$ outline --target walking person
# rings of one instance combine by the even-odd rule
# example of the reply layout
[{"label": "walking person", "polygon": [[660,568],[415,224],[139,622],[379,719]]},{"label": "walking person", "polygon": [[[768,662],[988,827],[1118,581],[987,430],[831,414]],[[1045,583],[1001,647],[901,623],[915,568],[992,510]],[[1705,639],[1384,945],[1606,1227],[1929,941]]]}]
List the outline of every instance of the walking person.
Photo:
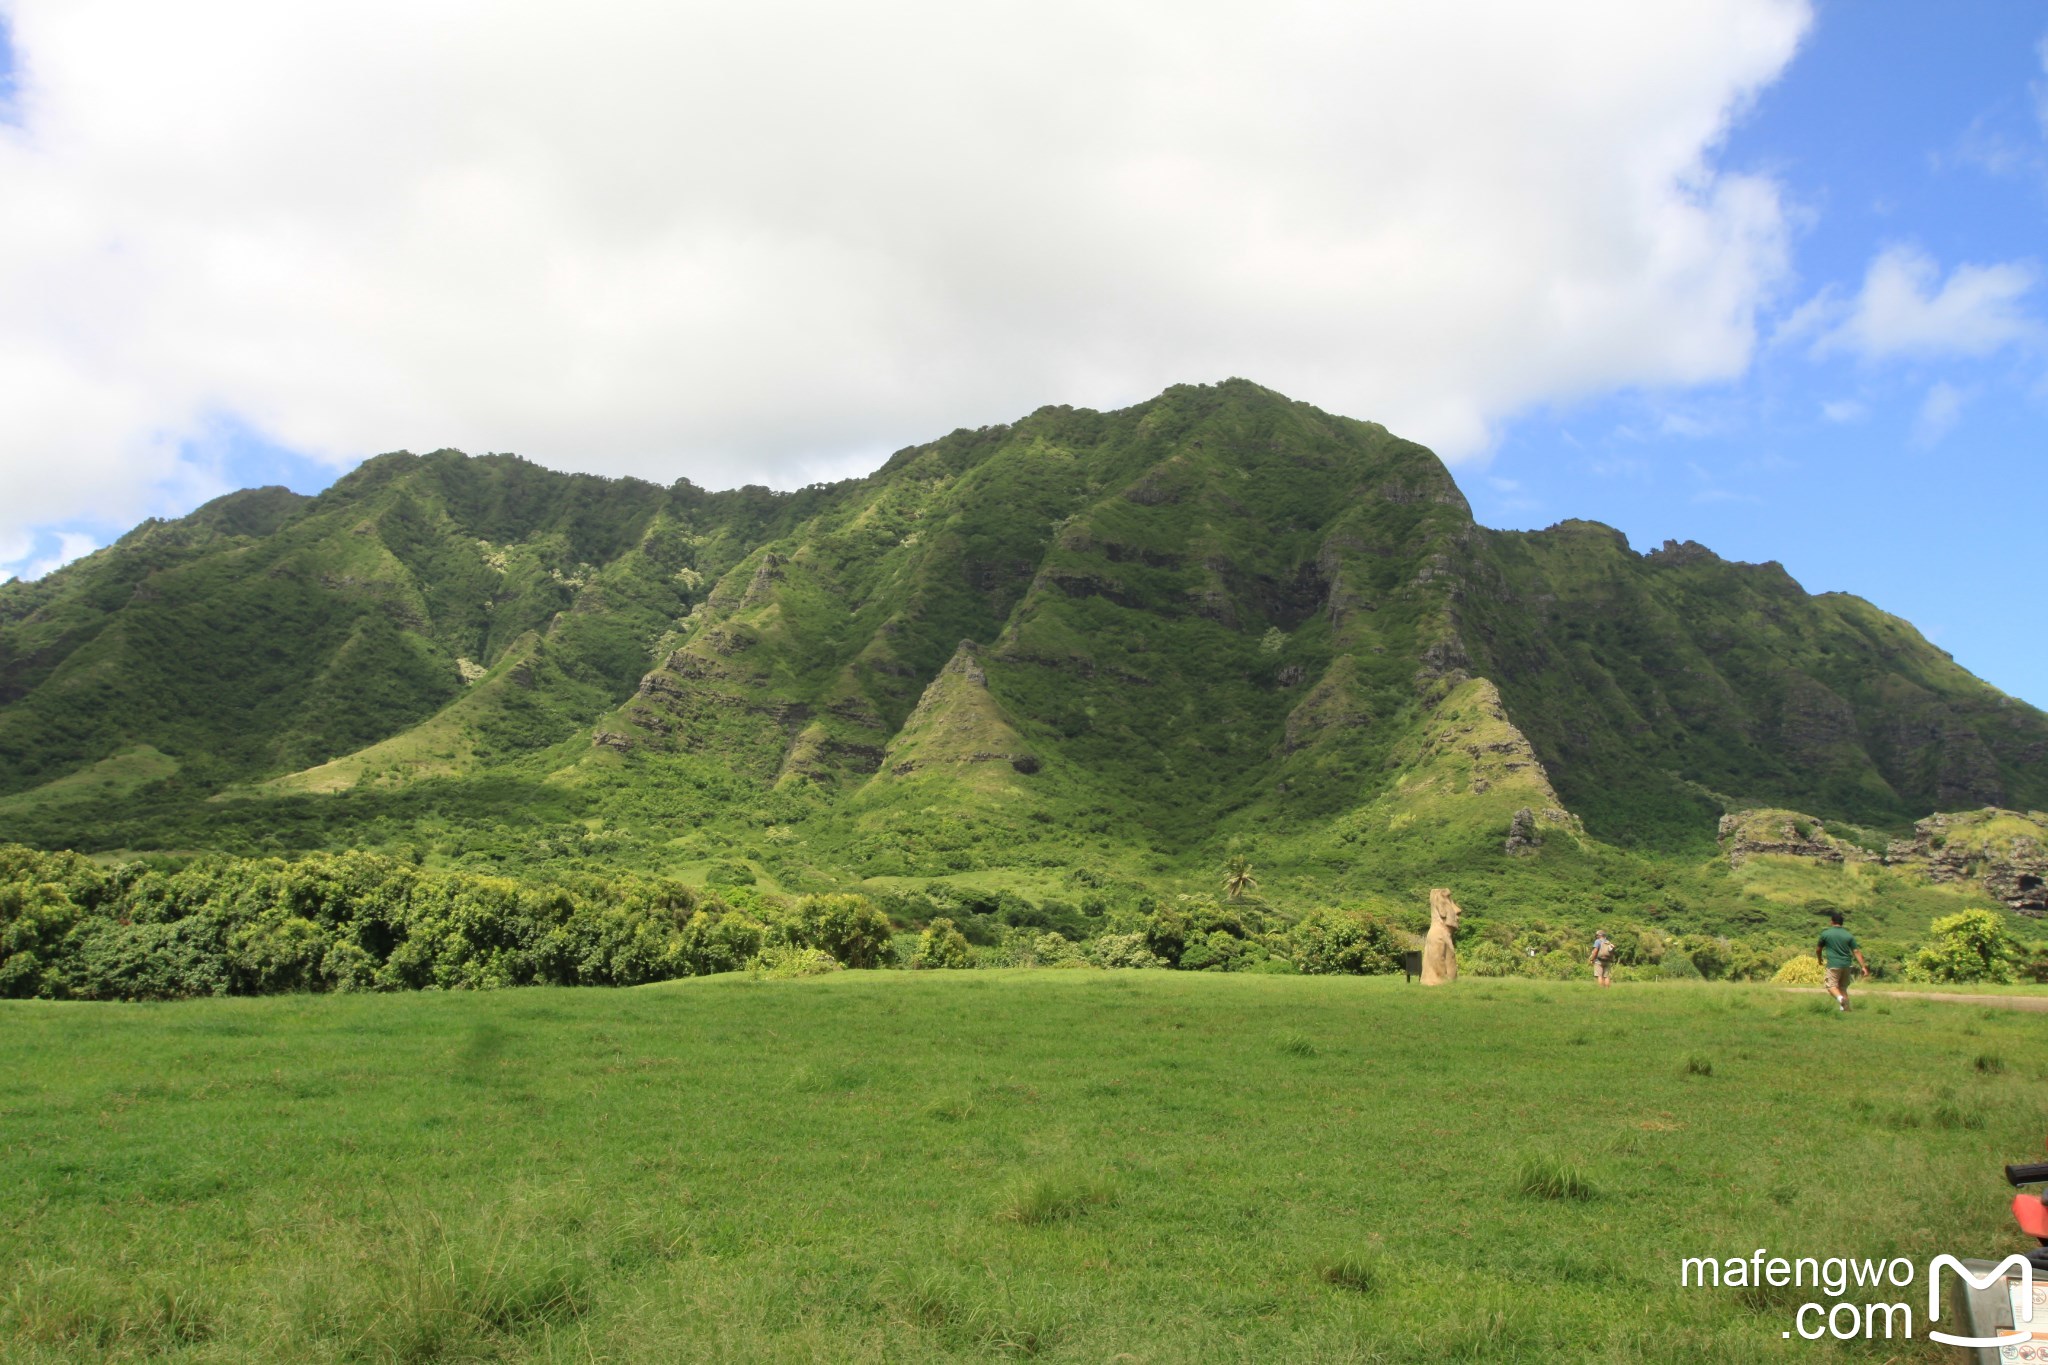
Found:
[{"label": "walking person", "polygon": [[1601,987],[1611,987],[1611,968],[1616,952],[1616,946],[1603,930],[1597,930],[1589,959],[1594,971],[1596,984]]},{"label": "walking person", "polygon": [[1816,950],[1816,958],[1824,969],[1827,989],[1835,998],[1840,1012],[1846,1012],[1852,966],[1860,970],[1862,977],[1868,978],[1871,974],[1854,935],[1843,926],[1844,915],[1838,910],[1829,913],[1830,927],[1821,932]]}]

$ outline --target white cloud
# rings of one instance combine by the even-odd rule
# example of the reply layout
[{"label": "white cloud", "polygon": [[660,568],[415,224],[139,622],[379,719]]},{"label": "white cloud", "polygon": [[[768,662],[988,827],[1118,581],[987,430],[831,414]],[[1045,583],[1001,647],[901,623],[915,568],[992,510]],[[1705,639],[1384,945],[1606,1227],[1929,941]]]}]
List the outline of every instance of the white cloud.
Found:
[{"label": "white cloud", "polygon": [[99,541],[90,534],[64,531],[55,533],[57,545],[50,554],[34,556],[34,538],[26,536],[0,536],[0,576],[17,577],[25,581],[33,581],[99,548]]},{"label": "white cloud", "polygon": [[1485,450],[1494,423],[1533,404],[1622,386],[1686,384],[1739,374],[1753,350],[1757,310],[1785,270],[1786,234],[1777,186],[1712,163],[1729,119],[1783,70],[1811,19],[1806,0],[1329,5],[1318,0],[1157,0],[1000,6],[922,0],[552,4],[455,0],[11,0],[24,126],[0,134],[0,528],[140,511],[226,420],[337,465],[394,446],[513,450],[558,467],[787,483],[872,462],[893,446],[1055,402],[1121,405],[1175,382],[1242,374],[1338,411],[1378,419],[1459,459]]},{"label": "white cloud", "polygon": [[1957,425],[1969,394],[1945,381],[1940,381],[1931,386],[1923,401],[1916,417],[1912,433],[1912,443],[1922,448],[1930,448],[1940,442]]},{"label": "white cloud", "polygon": [[[2039,330],[2022,303],[2036,284],[2037,272],[2029,262],[1957,265],[1944,282],[1933,259],[1911,246],[1893,246],[1881,252],[1869,266],[1861,292],[1843,311],[1837,304],[1838,323],[1818,338],[1813,350],[1820,355],[1845,351],[1863,358],[1984,356]],[[1825,295],[1793,316],[1804,326],[1810,326],[1815,304],[1824,306]]]},{"label": "white cloud", "polygon": [[1846,424],[1863,420],[1869,414],[1866,405],[1859,401],[1851,399],[1822,401],[1821,412],[1824,419],[1831,423]]}]

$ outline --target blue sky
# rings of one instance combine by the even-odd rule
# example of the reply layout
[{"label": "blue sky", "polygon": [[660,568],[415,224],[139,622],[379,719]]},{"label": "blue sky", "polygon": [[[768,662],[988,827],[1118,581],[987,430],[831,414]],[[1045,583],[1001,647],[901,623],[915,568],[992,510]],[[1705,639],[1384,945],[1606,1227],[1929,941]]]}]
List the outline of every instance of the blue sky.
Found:
[{"label": "blue sky", "polygon": [[[2048,705],[2048,640],[2040,598],[2048,583],[2048,358],[2039,326],[2045,289],[2037,282],[2020,297],[2032,334],[1982,349],[1928,345],[1889,355],[1814,349],[1811,332],[1767,341],[1738,380],[1691,389],[1618,392],[1530,413],[1511,422],[1485,471],[1460,471],[1479,518],[1490,525],[1523,529],[1574,515],[1618,526],[1640,551],[1670,538],[1701,541],[1728,559],[1780,561],[1809,591],[1851,591],[1910,621],[1979,676],[2037,705]],[[1958,265],[2016,262],[2048,268],[2048,11],[2032,3],[1929,5],[1891,2],[1824,6],[1793,64],[1734,131],[1720,159],[1780,176],[1797,207],[1792,276],[1764,327],[1781,330],[1819,295],[1854,298],[1880,254],[1905,248],[1923,254],[1944,283]]]},{"label": "blue sky", "polygon": [[1530,528],[1577,516],[1617,525],[1639,549],[1690,538],[1734,559],[1780,561],[1811,591],[1850,590],[1912,621],[1968,668],[2035,705],[2048,704],[2048,642],[2034,625],[2048,476],[2048,13],[2038,5],[1595,0],[1333,8],[1306,0],[1159,0],[971,12],[933,0],[880,0],[860,14],[806,0],[810,15],[603,0],[568,21],[538,0],[436,18],[401,0],[211,0],[196,17],[141,0],[0,0],[0,371],[0,572],[33,576],[151,515],[175,515],[228,488],[278,482],[310,492],[381,449],[515,450],[553,468],[786,487],[870,469],[893,448],[1060,401],[1115,407],[1177,382],[1240,375],[1430,443],[1447,457],[1486,525]]}]

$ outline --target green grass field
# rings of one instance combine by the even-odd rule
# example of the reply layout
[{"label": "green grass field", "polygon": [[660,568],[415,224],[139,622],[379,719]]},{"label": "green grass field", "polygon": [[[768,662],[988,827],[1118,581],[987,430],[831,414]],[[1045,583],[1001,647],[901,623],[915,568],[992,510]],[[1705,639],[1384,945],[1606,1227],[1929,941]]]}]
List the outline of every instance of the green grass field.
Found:
[{"label": "green grass field", "polygon": [[1617,987],[1468,979],[1439,992],[1391,979],[1046,971],[856,972],[786,983],[720,976],[639,989],[236,999],[164,1005],[0,1004],[10,1064],[0,1081],[0,1354],[11,1360],[905,1360],[1026,1356],[1073,1361],[1947,1360],[1924,1340],[1849,1347],[1780,1337],[1810,1290],[1679,1290],[1680,1255],[1928,1256],[2017,1250],[1998,1164],[2037,1156],[2048,1124],[2048,1073],[2037,1016],[1985,1007],[1877,1000],[1843,1018],[1824,1000],[1740,985]]}]

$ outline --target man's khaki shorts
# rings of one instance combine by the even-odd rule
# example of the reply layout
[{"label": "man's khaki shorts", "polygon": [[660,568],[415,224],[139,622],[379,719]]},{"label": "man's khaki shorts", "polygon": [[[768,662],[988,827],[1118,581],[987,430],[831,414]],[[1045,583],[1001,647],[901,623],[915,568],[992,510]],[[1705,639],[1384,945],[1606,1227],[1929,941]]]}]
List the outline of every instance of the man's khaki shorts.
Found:
[{"label": "man's khaki shorts", "polygon": [[1825,968],[1827,984],[1831,990],[1844,994],[1848,992],[1855,968]]}]

